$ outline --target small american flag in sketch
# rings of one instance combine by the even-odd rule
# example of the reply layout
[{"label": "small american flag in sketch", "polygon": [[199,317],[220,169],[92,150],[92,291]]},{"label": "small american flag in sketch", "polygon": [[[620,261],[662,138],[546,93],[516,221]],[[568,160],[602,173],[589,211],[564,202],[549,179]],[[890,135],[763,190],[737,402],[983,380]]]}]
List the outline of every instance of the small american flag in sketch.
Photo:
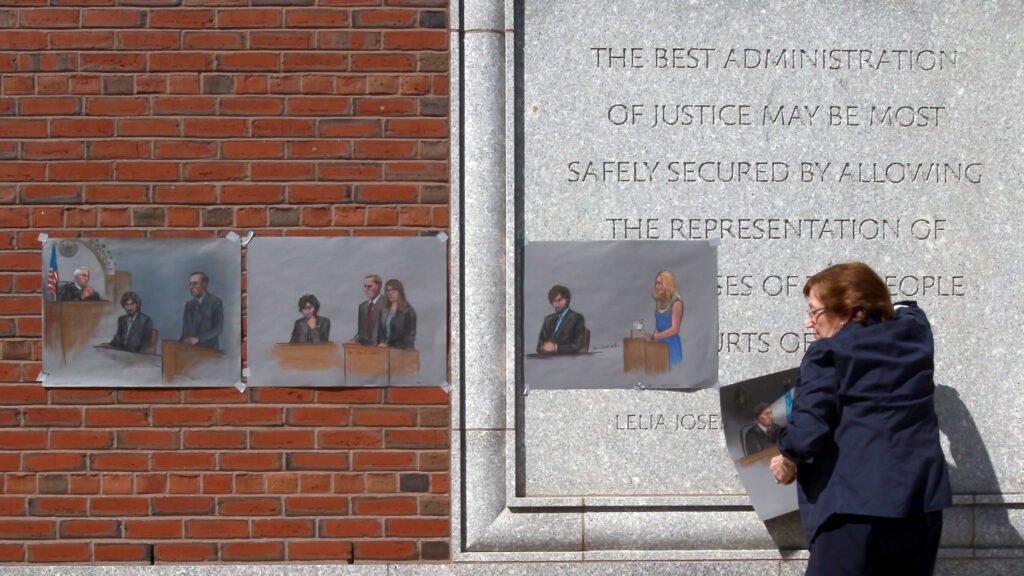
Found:
[{"label": "small american flag in sketch", "polygon": [[56,300],[57,294],[57,286],[59,279],[59,273],[57,265],[57,261],[56,244],[53,244],[52,247],[47,278],[47,292],[52,300]]}]

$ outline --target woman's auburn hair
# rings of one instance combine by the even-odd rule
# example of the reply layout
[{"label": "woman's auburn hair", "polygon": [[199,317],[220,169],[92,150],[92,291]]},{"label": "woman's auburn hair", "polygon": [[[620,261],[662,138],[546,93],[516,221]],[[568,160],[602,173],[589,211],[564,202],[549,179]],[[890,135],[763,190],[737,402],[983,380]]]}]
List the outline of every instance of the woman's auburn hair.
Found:
[{"label": "woman's auburn hair", "polygon": [[839,316],[849,315],[852,321],[861,323],[871,318],[877,317],[884,321],[893,319],[895,315],[888,287],[879,275],[867,265],[861,262],[852,262],[833,265],[810,277],[805,284],[803,290],[805,297],[809,296],[811,290],[815,289],[827,311]]}]

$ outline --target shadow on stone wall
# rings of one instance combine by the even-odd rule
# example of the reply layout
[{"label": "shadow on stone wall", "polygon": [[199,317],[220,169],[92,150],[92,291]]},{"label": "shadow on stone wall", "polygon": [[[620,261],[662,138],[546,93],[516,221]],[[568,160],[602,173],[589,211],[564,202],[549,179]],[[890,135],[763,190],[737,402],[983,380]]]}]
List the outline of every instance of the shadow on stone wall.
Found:
[{"label": "shadow on stone wall", "polygon": [[[949,442],[949,464],[950,478],[954,493],[960,495],[985,495],[985,503],[972,505],[972,545],[979,548],[1024,548],[1024,539],[1011,522],[1001,495],[998,479],[988,451],[971,415],[955,388],[938,384],[935,394],[936,409],[939,415],[940,430]],[[780,551],[807,549],[807,543],[802,531],[798,511],[765,521],[767,530]]]},{"label": "shadow on stone wall", "polygon": [[967,495],[982,495],[986,496],[984,504],[975,504],[972,509],[974,522],[972,539],[974,546],[981,548],[1019,548],[1024,546],[1024,539],[1010,521],[1007,510],[1003,502],[997,476],[987,449],[971,414],[955,389],[949,386],[937,385],[935,395],[936,408],[939,418],[940,430],[949,441],[949,472],[954,494]]}]

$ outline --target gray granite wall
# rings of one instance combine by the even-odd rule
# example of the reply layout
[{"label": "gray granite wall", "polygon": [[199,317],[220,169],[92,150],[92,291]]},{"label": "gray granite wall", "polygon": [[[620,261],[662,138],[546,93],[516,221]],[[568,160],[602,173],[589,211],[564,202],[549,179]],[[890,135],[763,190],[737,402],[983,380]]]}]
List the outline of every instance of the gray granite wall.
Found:
[{"label": "gray granite wall", "polygon": [[[724,443],[729,430],[711,426],[686,430],[615,425],[627,418],[718,414],[717,391],[679,392],[658,390],[524,390],[519,359],[528,351],[517,338],[522,302],[516,299],[523,245],[533,241],[710,240],[719,244],[720,382],[722,385],[797,365],[808,341],[800,292],[804,277],[838,261],[865,260],[886,278],[895,299],[916,299],[930,314],[936,329],[938,404],[957,505],[946,516],[941,569],[956,574],[966,563],[1024,556],[1020,444],[1019,352],[1011,335],[1023,315],[1018,287],[1021,241],[1015,232],[1024,163],[1021,156],[1021,79],[1024,78],[1019,41],[1024,10],[1015,2],[671,2],[654,0],[624,4],[594,0],[453,3],[453,144],[459,177],[453,186],[453,264],[462,276],[452,283],[460,331],[456,338],[456,562],[683,562],[711,573],[798,573],[804,553],[795,515],[761,523],[750,506]],[[995,574],[1017,561],[992,560]]]}]

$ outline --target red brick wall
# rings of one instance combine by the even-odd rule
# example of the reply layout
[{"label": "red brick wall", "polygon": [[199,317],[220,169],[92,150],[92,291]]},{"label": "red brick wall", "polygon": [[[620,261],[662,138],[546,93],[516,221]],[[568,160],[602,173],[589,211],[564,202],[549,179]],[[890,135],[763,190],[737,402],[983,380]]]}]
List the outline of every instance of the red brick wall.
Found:
[{"label": "red brick wall", "polygon": [[449,402],[441,389],[329,389],[169,390],[45,389],[35,382],[41,368],[41,247],[36,236],[220,236],[230,230],[268,235],[395,235],[448,229],[448,2],[436,0],[0,0],[0,558],[0,562],[333,562],[446,560],[449,556]]}]

